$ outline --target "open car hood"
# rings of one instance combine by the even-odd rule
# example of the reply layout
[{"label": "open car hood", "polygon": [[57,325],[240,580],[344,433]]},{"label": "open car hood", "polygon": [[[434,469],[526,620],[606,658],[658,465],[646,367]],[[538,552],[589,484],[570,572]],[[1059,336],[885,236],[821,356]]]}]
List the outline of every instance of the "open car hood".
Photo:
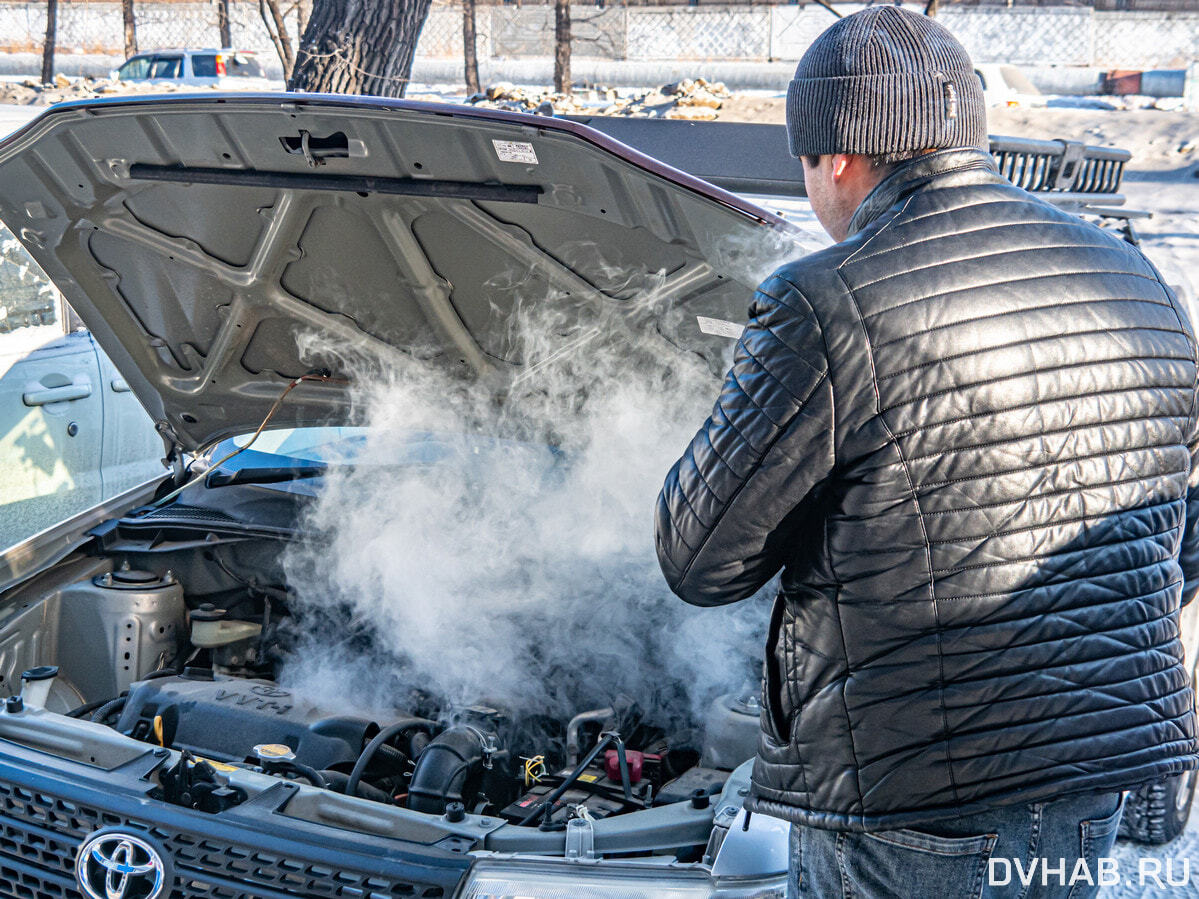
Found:
[{"label": "open car hood", "polygon": [[[585,307],[635,305],[637,285],[653,282],[672,314],[656,324],[665,339],[718,359],[734,328],[697,324],[697,318],[743,322],[753,278],[726,263],[730,250],[760,242],[779,220],[742,200],[655,161],[575,122],[485,110],[357,97],[240,94],[88,101],[56,106],[0,144],[0,216],[60,289],[170,440],[189,452],[257,427],[290,380],[314,369],[337,370],[346,349],[380,355],[415,352],[500,386],[528,363],[511,340],[512,313],[517,303],[551,302]],[[272,418],[272,427],[344,422],[348,406],[345,383],[303,383]]]}]

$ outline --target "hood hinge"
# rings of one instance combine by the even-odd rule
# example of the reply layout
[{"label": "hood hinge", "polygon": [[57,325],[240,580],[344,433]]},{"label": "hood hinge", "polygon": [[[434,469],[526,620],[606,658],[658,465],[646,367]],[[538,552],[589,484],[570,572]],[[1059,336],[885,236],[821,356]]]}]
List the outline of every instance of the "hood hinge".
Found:
[{"label": "hood hinge", "polygon": [[163,461],[172,470],[172,481],[176,486],[182,484],[186,476],[186,472],[183,463],[184,450],[177,436],[168,422],[164,420],[155,421],[155,428],[164,442],[166,453]]}]

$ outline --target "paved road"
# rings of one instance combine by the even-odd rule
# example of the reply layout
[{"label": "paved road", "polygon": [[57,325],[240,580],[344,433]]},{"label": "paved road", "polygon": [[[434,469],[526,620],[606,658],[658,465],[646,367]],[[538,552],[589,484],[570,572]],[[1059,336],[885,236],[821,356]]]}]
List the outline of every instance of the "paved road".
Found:
[{"label": "paved road", "polygon": [[[1139,899],[1199,897],[1199,813],[1192,813],[1187,831],[1178,839],[1163,847],[1152,847],[1123,842],[1118,843],[1113,855],[1117,859],[1123,882],[1118,886],[1106,887],[1100,891],[1100,899]],[[1171,864],[1174,882],[1182,881],[1185,873],[1189,873],[1189,881],[1183,886],[1157,886],[1149,876],[1143,885],[1137,872],[1143,867],[1147,874],[1153,871],[1155,861],[1161,864],[1161,881],[1166,883],[1167,864]]]}]

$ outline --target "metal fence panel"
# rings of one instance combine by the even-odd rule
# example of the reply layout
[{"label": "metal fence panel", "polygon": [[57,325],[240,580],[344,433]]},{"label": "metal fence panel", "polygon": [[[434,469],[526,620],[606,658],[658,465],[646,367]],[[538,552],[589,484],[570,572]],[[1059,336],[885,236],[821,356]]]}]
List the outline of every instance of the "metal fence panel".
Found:
[{"label": "metal fence panel", "polygon": [[1022,65],[1049,63],[1060,65],[1090,65],[1093,55],[1092,9],[1082,7],[1056,7],[1031,9],[977,7],[943,9],[937,17],[963,44],[975,62],[995,62]]},{"label": "metal fence panel", "polygon": [[[835,16],[826,9],[815,4],[801,6],[776,6],[771,8],[770,39],[770,58],[780,60],[798,60],[816,38],[835,21]],[[865,8],[865,4],[837,4],[836,9],[844,16]]]},{"label": "metal fence panel", "polygon": [[[504,5],[487,8],[491,16],[492,53],[495,58],[544,57],[553,55],[555,22],[553,6],[533,6],[519,7]],[[599,8],[595,6],[571,5],[572,51],[577,56],[615,59],[624,58],[626,51],[626,9],[622,7]]]},{"label": "metal fence panel", "polygon": [[722,7],[661,7],[657,8],[629,8],[628,13],[628,59],[732,59],[765,60],[770,56],[770,12],[768,8]]},{"label": "metal fence panel", "polygon": [[1116,68],[1183,67],[1199,56],[1199,12],[1094,12],[1095,32],[1094,64]]},{"label": "metal fence panel", "polygon": [[[443,5],[432,8],[420,35],[415,54],[423,58],[444,58],[463,59],[463,18],[462,7],[455,5]],[[493,56],[492,27],[492,7],[477,6],[475,19],[476,37],[476,53],[480,60]]]},{"label": "metal fence panel", "polygon": [[[976,61],[1045,66],[1097,66],[1115,68],[1182,68],[1199,57],[1199,12],[1095,11],[1088,7],[1031,7],[952,6],[942,10],[938,19],[959,37]],[[834,17],[816,4],[775,6],[627,7],[572,5],[573,52],[578,58],[649,60],[796,60]],[[553,7],[502,5],[477,8],[478,53],[480,60],[547,57],[553,54]],[[136,0],[138,49],[215,46],[219,43],[216,0]],[[58,47],[61,55],[93,53],[120,57],[124,52],[123,23],[119,0],[74,0],[59,5]],[[36,52],[41,48],[45,27],[45,0],[0,3],[0,52]],[[462,8],[451,0],[433,7],[417,47],[417,55],[426,59],[462,58]],[[269,68],[278,72],[279,64],[256,0],[230,0],[233,46],[258,51]],[[287,15],[287,31],[295,48],[300,38],[294,4]],[[862,3],[836,4],[846,14],[862,7]]]}]

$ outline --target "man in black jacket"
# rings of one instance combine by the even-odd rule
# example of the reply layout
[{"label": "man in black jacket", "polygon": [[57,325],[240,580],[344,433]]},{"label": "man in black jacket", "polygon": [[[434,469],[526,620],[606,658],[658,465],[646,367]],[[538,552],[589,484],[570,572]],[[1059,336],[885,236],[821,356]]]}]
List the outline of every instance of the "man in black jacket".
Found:
[{"label": "man in black jacket", "polygon": [[964,48],[935,21],[891,6],[876,6],[836,22],[806,53],[789,88],[787,116],[792,155],[802,158],[811,205],[838,244],[783,267],[760,286],[715,410],[667,477],[657,511],[657,552],[672,590],[696,606],[746,599],[782,570],[766,646],[761,737],[747,809],[792,821],[792,879],[814,896],[1090,895],[1115,837],[1123,790],[1197,766],[1194,703],[1178,637],[1179,608],[1199,586],[1199,504],[1196,341],[1185,309],[1135,248],[1009,184],[989,157],[981,88]]}]

